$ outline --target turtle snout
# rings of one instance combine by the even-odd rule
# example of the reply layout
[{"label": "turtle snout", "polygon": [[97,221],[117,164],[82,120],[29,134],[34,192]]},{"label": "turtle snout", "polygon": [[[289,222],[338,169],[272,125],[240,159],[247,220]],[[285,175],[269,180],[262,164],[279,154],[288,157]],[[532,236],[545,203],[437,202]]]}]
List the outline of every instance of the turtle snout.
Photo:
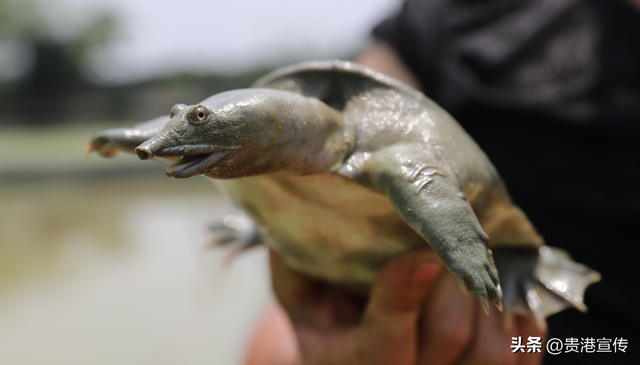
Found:
[{"label": "turtle snout", "polygon": [[143,143],[136,148],[135,151],[141,160],[146,160],[153,157],[157,155],[163,147],[163,140],[157,136]]},{"label": "turtle snout", "polygon": [[146,160],[152,157],[153,156],[148,150],[144,148],[139,147],[135,149],[135,151],[140,159],[142,160]]}]

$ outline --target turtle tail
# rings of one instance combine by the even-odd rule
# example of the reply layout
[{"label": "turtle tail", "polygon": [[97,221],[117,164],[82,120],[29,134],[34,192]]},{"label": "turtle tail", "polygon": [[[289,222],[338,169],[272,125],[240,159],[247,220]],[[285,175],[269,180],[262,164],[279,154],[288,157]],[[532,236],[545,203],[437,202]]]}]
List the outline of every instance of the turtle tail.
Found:
[{"label": "turtle tail", "polygon": [[587,308],[583,301],[585,289],[591,284],[601,280],[600,274],[584,265],[575,262],[568,253],[564,250],[547,246],[543,246],[536,250],[517,248],[494,248],[494,257],[502,285],[504,295],[503,300],[506,316],[506,326],[510,326],[512,314],[533,315],[542,329],[546,328],[545,318],[570,307],[586,312]]}]

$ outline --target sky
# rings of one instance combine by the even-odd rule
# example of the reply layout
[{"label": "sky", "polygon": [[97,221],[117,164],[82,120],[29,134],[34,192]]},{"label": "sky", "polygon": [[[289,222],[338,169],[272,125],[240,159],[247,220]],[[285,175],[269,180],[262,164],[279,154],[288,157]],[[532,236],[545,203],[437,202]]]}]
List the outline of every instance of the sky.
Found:
[{"label": "sky", "polygon": [[[66,6],[51,10],[52,16],[57,16],[63,33],[65,24],[79,23],[104,9],[118,13],[120,27],[115,41],[108,46],[94,52],[87,61],[87,68],[95,80],[106,84],[126,83],[183,71],[202,73],[238,73],[258,67],[274,67],[290,60],[304,60],[348,57],[367,45],[371,28],[402,6],[400,0],[243,0],[223,1],[187,0],[173,1],[151,0],[59,0]],[[67,10],[62,15],[58,9],[73,9],[72,17]]]}]

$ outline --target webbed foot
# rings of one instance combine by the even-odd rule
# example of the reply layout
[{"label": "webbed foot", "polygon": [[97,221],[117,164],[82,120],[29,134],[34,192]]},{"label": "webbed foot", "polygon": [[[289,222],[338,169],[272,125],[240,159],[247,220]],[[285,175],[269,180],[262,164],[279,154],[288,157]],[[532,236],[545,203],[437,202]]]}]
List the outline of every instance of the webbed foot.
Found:
[{"label": "webbed foot", "polygon": [[587,309],[583,302],[584,292],[589,285],[600,280],[600,274],[593,270],[572,260],[566,251],[548,246],[544,246],[537,250],[506,248],[495,249],[495,258],[502,284],[504,288],[504,305],[507,316],[506,325],[510,325],[511,314],[533,315],[542,329],[546,327],[545,318],[570,307],[586,312]]}]

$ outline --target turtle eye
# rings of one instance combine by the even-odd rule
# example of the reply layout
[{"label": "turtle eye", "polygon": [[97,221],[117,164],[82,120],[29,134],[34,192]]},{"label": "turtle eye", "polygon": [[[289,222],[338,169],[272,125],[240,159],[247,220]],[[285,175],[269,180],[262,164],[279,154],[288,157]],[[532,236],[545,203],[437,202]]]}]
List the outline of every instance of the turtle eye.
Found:
[{"label": "turtle eye", "polygon": [[177,104],[173,106],[170,112],[170,118],[172,118],[178,113],[183,110],[186,106],[185,104]]},{"label": "turtle eye", "polygon": [[204,123],[207,119],[210,113],[209,109],[204,106],[200,105],[198,105],[191,110],[190,116],[190,120],[194,123],[199,124]]}]

